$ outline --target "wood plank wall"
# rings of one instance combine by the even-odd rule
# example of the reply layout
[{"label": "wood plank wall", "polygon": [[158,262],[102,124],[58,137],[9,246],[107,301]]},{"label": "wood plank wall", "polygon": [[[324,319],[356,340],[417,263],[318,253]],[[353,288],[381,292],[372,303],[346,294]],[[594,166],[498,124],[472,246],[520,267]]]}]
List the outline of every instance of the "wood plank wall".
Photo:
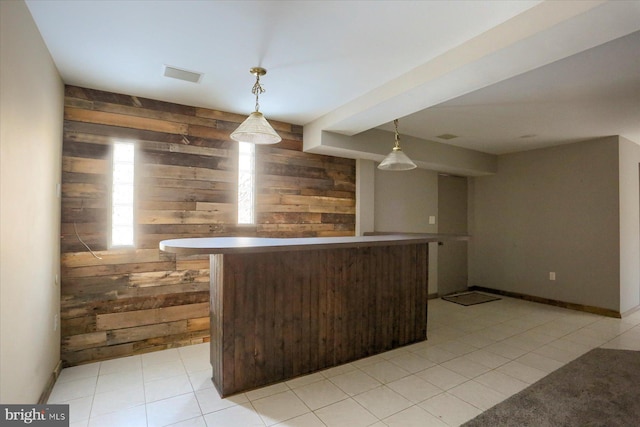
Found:
[{"label": "wood plank wall", "polygon": [[[62,361],[67,366],[209,341],[209,260],[207,256],[178,256],[158,251],[158,242],[169,238],[226,236],[302,237],[355,235],[355,161],[302,152],[302,127],[270,120],[284,140],[276,146],[256,146],[257,193],[256,200],[257,224],[253,227],[236,225],[237,145],[228,136],[246,116],[70,86],[66,86],[62,178],[61,270],[61,293]],[[134,141],[136,148],[135,204],[136,248],[108,248],[112,143],[119,140]]]}]

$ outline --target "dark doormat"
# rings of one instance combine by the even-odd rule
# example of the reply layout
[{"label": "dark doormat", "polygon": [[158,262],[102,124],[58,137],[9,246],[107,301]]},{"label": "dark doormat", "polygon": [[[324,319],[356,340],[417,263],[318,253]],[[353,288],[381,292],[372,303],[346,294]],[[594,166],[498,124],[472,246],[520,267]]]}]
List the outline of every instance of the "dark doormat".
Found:
[{"label": "dark doormat", "polygon": [[442,297],[441,299],[465,306],[468,306],[494,301],[502,299],[492,295],[488,295],[477,292],[473,292],[466,292],[458,294],[450,295]]}]

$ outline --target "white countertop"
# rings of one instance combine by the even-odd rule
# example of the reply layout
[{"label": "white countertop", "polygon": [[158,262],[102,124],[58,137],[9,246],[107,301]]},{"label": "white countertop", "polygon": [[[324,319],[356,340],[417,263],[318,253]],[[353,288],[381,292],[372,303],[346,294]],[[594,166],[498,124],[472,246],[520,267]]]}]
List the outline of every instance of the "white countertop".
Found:
[{"label": "white countertop", "polygon": [[468,240],[468,236],[460,235],[426,234],[383,234],[379,235],[332,237],[298,238],[271,238],[249,237],[223,237],[174,239],[161,241],[159,245],[160,249],[167,252],[186,255],[207,254],[254,253],[261,252],[275,252],[297,250],[309,250],[335,248],[340,248],[413,244],[457,240]]}]

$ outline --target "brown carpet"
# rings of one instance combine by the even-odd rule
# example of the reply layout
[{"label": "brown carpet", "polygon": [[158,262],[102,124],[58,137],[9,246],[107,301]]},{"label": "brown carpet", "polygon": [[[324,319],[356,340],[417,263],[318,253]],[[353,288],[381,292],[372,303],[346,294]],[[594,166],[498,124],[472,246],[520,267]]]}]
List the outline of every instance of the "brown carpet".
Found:
[{"label": "brown carpet", "polygon": [[562,367],[515,395],[496,405],[463,425],[464,427],[505,426],[557,427],[561,426],[574,427],[594,426],[619,427],[631,427],[640,426],[640,352],[636,351],[605,349],[597,348]]},{"label": "brown carpet", "polygon": [[442,297],[442,299],[448,301],[465,306],[467,306],[484,303],[501,299],[492,295],[488,295],[477,292],[466,292],[458,294],[450,295]]}]

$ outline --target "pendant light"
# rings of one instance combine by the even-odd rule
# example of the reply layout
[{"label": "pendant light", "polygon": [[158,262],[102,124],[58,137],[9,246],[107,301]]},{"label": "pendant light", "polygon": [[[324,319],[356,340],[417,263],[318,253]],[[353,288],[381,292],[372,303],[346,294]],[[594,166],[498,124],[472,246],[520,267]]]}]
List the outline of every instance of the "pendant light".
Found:
[{"label": "pendant light", "polygon": [[252,89],[252,93],[256,96],[255,111],[251,113],[247,119],[230,135],[231,139],[240,142],[245,142],[257,144],[275,144],[281,141],[282,139],[268,122],[261,112],[259,112],[259,95],[265,91],[260,84],[260,77],[266,74],[266,69],[259,67],[250,68],[250,73],[256,76],[256,82]]},{"label": "pendant light", "polygon": [[415,163],[410,160],[408,156],[404,153],[400,147],[399,142],[398,123],[398,119],[394,119],[395,133],[395,145],[391,153],[387,155],[383,161],[378,165],[378,169],[385,170],[390,170],[401,171],[413,169],[417,167]]}]

